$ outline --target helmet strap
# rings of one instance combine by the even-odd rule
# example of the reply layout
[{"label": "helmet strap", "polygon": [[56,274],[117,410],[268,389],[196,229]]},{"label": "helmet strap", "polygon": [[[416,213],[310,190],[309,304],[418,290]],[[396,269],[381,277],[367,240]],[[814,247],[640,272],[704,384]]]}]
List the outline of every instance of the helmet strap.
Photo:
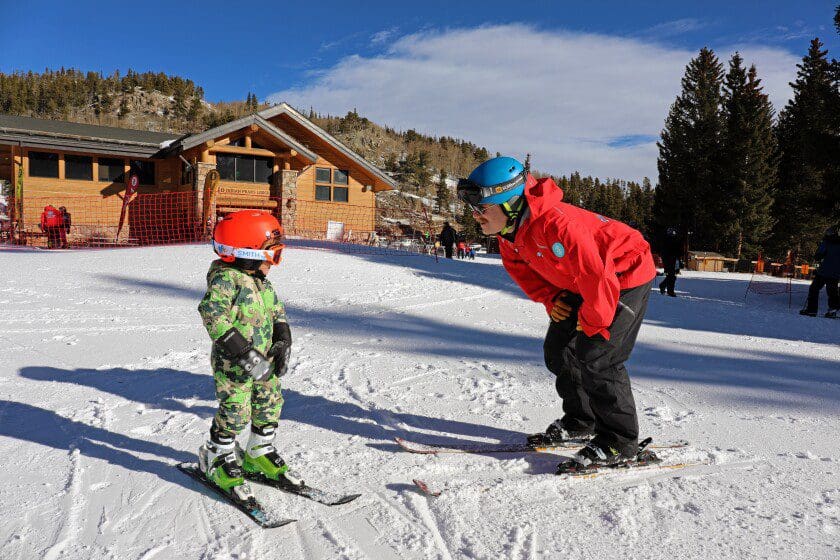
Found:
[{"label": "helmet strap", "polygon": [[526,205],[526,200],[524,196],[515,196],[500,205],[505,215],[508,219],[504,228],[500,231],[500,235],[505,235],[513,233],[518,225],[519,220]]}]

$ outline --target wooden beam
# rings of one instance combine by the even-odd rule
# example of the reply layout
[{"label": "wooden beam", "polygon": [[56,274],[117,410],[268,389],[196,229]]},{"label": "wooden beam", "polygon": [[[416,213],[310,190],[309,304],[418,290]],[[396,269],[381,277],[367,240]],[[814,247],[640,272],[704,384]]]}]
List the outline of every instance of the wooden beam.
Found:
[{"label": "wooden beam", "polygon": [[252,124],[248,127],[248,131],[252,133],[256,132],[259,130],[259,126],[256,125],[256,124]]},{"label": "wooden beam", "polygon": [[204,147],[208,149],[213,148],[215,144],[215,141],[211,139],[205,142],[202,147]]},{"label": "wooden beam", "polygon": [[244,139],[245,143],[245,148],[250,149],[252,148],[252,140],[250,132],[249,134],[246,134]]},{"label": "wooden beam", "polygon": [[209,150],[211,153],[225,153],[245,155],[269,157],[289,157],[289,150],[285,149],[280,149],[275,151],[259,148],[250,148],[234,146],[217,146]]}]

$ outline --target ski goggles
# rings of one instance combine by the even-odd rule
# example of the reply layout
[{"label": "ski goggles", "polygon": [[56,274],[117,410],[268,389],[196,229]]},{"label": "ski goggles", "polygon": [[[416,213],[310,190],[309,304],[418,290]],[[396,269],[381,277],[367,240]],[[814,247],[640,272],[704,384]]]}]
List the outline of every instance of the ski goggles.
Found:
[{"label": "ski goggles", "polygon": [[272,238],[265,243],[263,248],[259,249],[243,248],[239,248],[219,243],[215,241],[213,243],[214,250],[219,256],[226,257],[230,257],[271,262],[276,265],[280,263],[282,259],[282,252],[285,246],[278,238]]},{"label": "ski goggles", "polygon": [[509,180],[495,185],[487,186],[483,186],[468,179],[459,179],[456,192],[458,199],[465,203],[476,213],[482,214],[486,209],[481,207],[482,201],[490,197],[513,189],[523,184],[526,176],[525,170]]}]

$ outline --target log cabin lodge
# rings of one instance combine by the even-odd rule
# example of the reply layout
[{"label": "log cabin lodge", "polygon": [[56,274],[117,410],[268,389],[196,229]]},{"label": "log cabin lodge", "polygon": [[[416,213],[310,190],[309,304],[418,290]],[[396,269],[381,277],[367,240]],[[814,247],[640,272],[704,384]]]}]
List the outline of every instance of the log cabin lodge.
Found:
[{"label": "log cabin lodge", "polygon": [[288,105],[283,103],[199,133],[182,135],[14,116],[0,115],[0,178],[15,186],[18,194],[9,211],[15,228],[26,243],[26,236],[38,238],[40,215],[46,205],[65,206],[72,216],[71,244],[85,244],[84,236],[114,237],[131,175],[139,178],[138,194],[129,206],[128,219],[118,243],[138,244],[196,240],[220,214],[244,208],[258,208],[274,213],[282,222],[287,234],[325,239],[328,228],[337,224],[350,240],[363,241],[376,227],[376,193],[395,188],[396,181]]}]

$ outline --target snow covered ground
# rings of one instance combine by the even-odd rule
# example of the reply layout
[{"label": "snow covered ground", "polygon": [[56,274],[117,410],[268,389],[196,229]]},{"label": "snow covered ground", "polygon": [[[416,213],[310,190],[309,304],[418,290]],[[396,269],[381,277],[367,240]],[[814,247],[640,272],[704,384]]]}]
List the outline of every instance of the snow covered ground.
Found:
[{"label": "snow covered ground", "polygon": [[[692,447],[662,453],[669,462],[694,461],[706,463],[685,470],[628,474],[591,480],[563,480],[553,475],[557,455],[425,456],[401,452],[391,440],[395,436],[441,442],[516,440],[543,428],[560,413],[551,375],[543,368],[541,345],[547,321],[543,308],[524,299],[495,259],[481,256],[474,262],[440,262],[423,256],[355,255],[291,248],[270,277],[287,304],[295,342],[291,372],[285,379],[285,405],[278,442],[283,456],[313,484],[364,493],[355,503],[331,508],[264,488],[256,489],[272,509],[299,522],[265,531],[173,468],[177,462],[191,460],[207,433],[215,404],[208,363],[209,343],[196,311],[212,253],[207,245],[101,251],[0,251],[0,444],[4,474],[0,492],[0,555],[3,559],[112,558],[122,559],[227,558],[411,558],[839,558],[840,550],[840,321],[797,316],[806,284],[798,283],[791,310],[786,295],[743,297],[749,275],[685,273],[679,279],[677,300],[655,293],[630,366],[643,434],[660,439],[687,438]],[[439,498],[427,498],[412,487],[413,477],[445,491]]]}]

